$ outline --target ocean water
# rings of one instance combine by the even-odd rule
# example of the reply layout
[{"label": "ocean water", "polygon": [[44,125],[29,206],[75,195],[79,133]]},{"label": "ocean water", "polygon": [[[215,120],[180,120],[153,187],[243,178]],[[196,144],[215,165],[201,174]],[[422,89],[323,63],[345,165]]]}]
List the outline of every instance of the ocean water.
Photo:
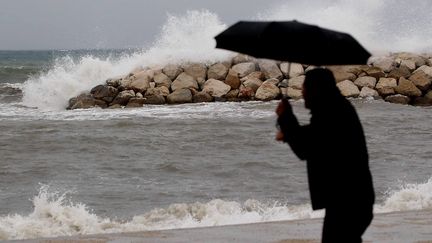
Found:
[{"label": "ocean water", "polygon": [[[152,47],[140,50],[106,50],[0,51],[0,239],[19,239],[68,235],[195,227],[322,217],[323,211],[313,212],[310,207],[305,164],[299,161],[287,145],[274,141],[276,102],[215,103],[151,106],[141,108],[110,110],[94,109],[65,111],[67,99],[114,76],[126,74],[136,68],[144,66],[157,67],[171,62],[176,63],[191,61],[210,63],[229,58],[233,53],[215,50],[212,37],[227,26],[214,14],[208,11],[191,11],[182,16],[170,16]],[[392,104],[381,101],[351,99],[358,112],[366,134],[370,158],[370,164],[377,196],[375,212],[379,213],[432,208],[432,109]],[[300,100],[292,104],[302,123],[307,123],[310,116]]]}]

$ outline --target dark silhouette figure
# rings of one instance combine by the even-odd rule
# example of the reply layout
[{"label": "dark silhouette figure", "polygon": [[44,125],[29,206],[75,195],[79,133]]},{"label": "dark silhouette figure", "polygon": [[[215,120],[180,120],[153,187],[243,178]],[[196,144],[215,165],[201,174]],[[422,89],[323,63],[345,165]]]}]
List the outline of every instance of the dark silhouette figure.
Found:
[{"label": "dark silhouette figure", "polygon": [[356,111],[349,101],[342,96],[337,86],[332,72],[326,69],[319,68],[307,72],[303,88],[303,94],[306,108],[311,109],[310,125],[300,125],[291,108],[289,103],[285,98],[281,101],[276,110],[280,130],[275,139],[288,143],[296,155],[302,160],[306,160],[311,203],[314,210],[325,209],[325,214],[322,237],[322,242],[329,242],[333,243],[342,242],[347,243],[362,242],[361,237],[373,219],[373,206],[375,198],[371,174],[369,169],[367,148],[363,130]]}]

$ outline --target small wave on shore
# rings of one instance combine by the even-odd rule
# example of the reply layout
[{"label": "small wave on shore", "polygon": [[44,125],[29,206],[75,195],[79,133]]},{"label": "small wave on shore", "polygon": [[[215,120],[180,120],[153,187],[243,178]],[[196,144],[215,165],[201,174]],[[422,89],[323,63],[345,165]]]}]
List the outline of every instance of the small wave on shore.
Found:
[{"label": "small wave on shore", "polygon": [[[324,211],[312,211],[310,205],[306,204],[300,205],[288,205],[275,202],[262,202],[251,199],[244,202],[229,201],[215,199],[208,202],[184,203],[172,204],[165,208],[156,208],[144,214],[135,216],[130,220],[124,221],[98,216],[83,203],[75,203],[66,193],[52,192],[48,186],[42,186],[38,195],[33,198],[34,211],[27,215],[21,215],[17,214],[0,217],[0,239],[4,240],[77,235],[82,234],[110,233],[187,228],[266,222],[272,221],[304,219],[323,217]],[[432,209],[432,178],[425,183],[404,185],[399,189],[388,193],[388,197],[380,204],[375,205],[375,213],[383,213],[401,211]]]}]

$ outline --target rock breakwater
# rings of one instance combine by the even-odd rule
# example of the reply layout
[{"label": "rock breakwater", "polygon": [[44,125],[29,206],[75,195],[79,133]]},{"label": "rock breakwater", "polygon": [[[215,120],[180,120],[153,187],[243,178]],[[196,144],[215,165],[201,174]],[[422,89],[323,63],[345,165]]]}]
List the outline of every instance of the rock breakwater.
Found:
[{"label": "rock breakwater", "polygon": [[[124,76],[112,78],[88,91],[70,99],[68,109],[81,109],[94,107],[109,108],[134,107],[141,107],[148,104],[152,105],[190,103],[221,101],[244,101],[257,100],[266,101],[278,99],[285,95],[293,99],[302,99],[301,89],[305,78],[304,72],[315,67],[300,64],[257,59],[244,55],[237,55],[229,60],[208,65],[201,63],[170,64],[160,68],[140,68]],[[388,102],[421,106],[432,106],[432,54],[394,53],[383,57],[371,57],[368,65],[342,66],[331,66],[327,67],[334,73],[338,88],[345,97],[383,99]]]}]

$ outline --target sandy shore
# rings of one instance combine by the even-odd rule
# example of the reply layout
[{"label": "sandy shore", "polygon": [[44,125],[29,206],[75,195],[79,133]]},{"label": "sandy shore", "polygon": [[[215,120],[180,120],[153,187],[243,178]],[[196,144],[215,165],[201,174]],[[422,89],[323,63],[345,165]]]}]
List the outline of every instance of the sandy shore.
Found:
[{"label": "sandy shore", "polygon": [[[74,242],[86,243],[125,242],[221,242],[262,242],[285,243],[305,243],[320,242],[320,238],[322,223],[322,219],[309,219],[307,220],[283,221],[263,223],[187,229],[111,234],[90,235],[80,236],[50,238],[16,241],[9,241],[13,242],[69,243]],[[411,242],[420,243],[432,243],[432,210],[400,212],[381,214],[376,214],[374,219],[363,238],[365,242],[393,242],[407,243]]]}]

